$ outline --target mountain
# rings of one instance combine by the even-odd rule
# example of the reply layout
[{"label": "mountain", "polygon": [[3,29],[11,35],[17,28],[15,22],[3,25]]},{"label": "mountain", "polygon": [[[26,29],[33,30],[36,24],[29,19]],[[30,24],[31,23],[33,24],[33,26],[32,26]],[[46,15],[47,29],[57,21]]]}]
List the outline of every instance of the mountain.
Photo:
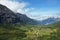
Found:
[{"label": "mountain", "polygon": [[37,24],[37,21],[28,17],[27,15],[19,13],[15,13],[19,16],[20,20],[22,20],[22,23],[25,24],[34,24],[32,25]]},{"label": "mountain", "polygon": [[40,21],[38,21],[34,19],[29,18],[27,15],[19,13],[16,13],[11,10],[5,6],[0,4],[0,23],[3,24],[34,24],[35,25],[40,24],[38,25],[43,24],[44,25],[53,23],[59,21],[60,19],[59,17],[50,17],[44,20]]},{"label": "mountain", "polygon": [[17,24],[15,23],[20,24],[35,24],[37,22],[35,20],[30,18],[23,14],[19,13],[15,13],[11,10],[5,6],[0,4],[0,23],[5,24]]},{"label": "mountain", "polygon": [[[15,23],[20,22],[18,21],[19,19],[17,18],[19,18],[15,13],[5,6],[0,4],[0,23],[5,24],[11,23]],[[16,22],[16,21],[17,21],[17,22]]]},{"label": "mountain", "polygon": [[49,24],[60,21],[60,18],[58,17],[50,17],[46,19],[39,22],[40,24],[44,24],[45,25]]},{"label": "mountain", "polygon": [[54,28],[58,28],[60,31],[60,21],[56,22],[55,22],[51,24],[45,25],[48,27]]}]

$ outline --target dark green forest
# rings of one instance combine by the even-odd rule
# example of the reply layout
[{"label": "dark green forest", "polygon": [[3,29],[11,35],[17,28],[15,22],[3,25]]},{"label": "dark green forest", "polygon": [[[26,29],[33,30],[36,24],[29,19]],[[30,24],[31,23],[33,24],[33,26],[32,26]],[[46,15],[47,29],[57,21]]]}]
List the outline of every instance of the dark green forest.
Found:
[{"label": "dark green forest", "polygon": [[4,24],[6,25],[0,24],[0,40],[60,40],[60,22],[57,22],[52,24],[46,25],[24,25],[10,24]]}]

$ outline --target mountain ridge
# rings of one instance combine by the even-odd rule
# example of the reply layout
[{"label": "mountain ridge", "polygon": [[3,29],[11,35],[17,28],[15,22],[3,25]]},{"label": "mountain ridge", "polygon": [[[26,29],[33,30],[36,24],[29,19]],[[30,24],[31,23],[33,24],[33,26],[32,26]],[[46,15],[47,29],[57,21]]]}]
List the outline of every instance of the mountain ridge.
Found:
[{"label": "mountain ridge", "polygon": [[20,13],[16,13],[11,10],[5,6],[0,4],[0,23],[5,24],[10,24],[8,23],[13,24],[29,24],[38,25],[36,24],[40,25],[40,24],[44,25],[53,23],[59,21],[60,19],[59,17],[50,17],[44,20],[39,21],[41,20],[37,20],[30,18],[26,15]]},{"label": "mountain ridge", "polygon": [[[35,20],[30,18],[23,14],[17,13],[15,13],[11,10],[5,6],[0,4],[0,20],[1,18],[0,23],[5,24],[9,24],[7,23],[13,24],[18,23],[16,24],[35,24]],[[30,23],[30,22],[31,22],[32,23]]]},{"label": "mountain ridge", "polygon": [[60,18],[56,17],[49,17],[49,18],[42,20],[37,23],[41,24],[46,25],[53,23],[60,21]]}]

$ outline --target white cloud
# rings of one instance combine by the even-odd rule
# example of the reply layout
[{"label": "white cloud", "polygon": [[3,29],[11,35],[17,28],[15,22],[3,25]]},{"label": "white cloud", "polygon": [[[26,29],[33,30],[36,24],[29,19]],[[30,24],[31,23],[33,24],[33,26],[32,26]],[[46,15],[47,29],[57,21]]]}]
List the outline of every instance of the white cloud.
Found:
[{"label": "white cloud", "polygon": [[7,6],[9,8],[15,12],[19,9],[22,9],[27,6],[28,3],[24,2],[13,1],[9,0],[0,0],[0,4]]},{"label": "white cloud", "polygon": [[26,14],[28,16],[27,14],[31,11],[35,9],[33,8],[26,8],[22,9],[18,9],[17,12],[19,13]]},{"label": "white cloud", "polygon": [[44,20],[52,17],[55,18],[60,18],[60,15],[54,15],[50,14],[52,15],[41,15],[39,19],[40,20]]},{"label": "white cloud", "polygon": [[17,12],[23,14],[24,14],[24,10],[22,9],[18,9]]},{"label": "white cloud", "polygon": [[20,2],[16,0],[0,0],[0,4],[4,5],[11,9],[12,11],[17,12],[24,14],[28,13],[28,12],[33,10],[35,8],[24,8],[29,5],[28,4],[27,2]]},{"label": "white cloud", "polygon": [[[58,11],[51,11],[50,13],[50,10],[44,12],[40,10],[36,10],[35,8],[24,8],[29,4],[26,2],[19,2],[15,0],[11,1],[13,0],[0,0],[0,4],[1,4],[6,6],[15,12],[19,12],[20,13],[25,14],[29,17],[37,20],[42,20],[46,19],[50,17],[56,17],[54,18],[59,17],[60,19],[60,16],[58,15],[52,15],[58,13]],[[51,15],[50,16],[50,14],[51,14]]]},{"label": "white cloud", "polygon": [[54,15],[50,14],[52,15],[46,15],[48,14],[44,15],[36,16],[32,16],[28,14],[28,18],[29,17],[36,20],[40,20],[41,21],[52,17],[55,18],[60,18],[60,15]]}]

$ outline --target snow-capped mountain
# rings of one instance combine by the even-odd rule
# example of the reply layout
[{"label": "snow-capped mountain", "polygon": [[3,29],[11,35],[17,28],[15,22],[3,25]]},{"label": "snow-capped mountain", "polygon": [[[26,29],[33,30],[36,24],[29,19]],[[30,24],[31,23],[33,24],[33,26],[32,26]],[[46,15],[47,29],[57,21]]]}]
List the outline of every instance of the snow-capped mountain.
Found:
[{"label": "snow-capped mountain", "polygon": [[49,17],[49,18],[42,20],[38,23],[43,24],[45,25],[50,24],[55,22],[60,21],[60,17]]}]

